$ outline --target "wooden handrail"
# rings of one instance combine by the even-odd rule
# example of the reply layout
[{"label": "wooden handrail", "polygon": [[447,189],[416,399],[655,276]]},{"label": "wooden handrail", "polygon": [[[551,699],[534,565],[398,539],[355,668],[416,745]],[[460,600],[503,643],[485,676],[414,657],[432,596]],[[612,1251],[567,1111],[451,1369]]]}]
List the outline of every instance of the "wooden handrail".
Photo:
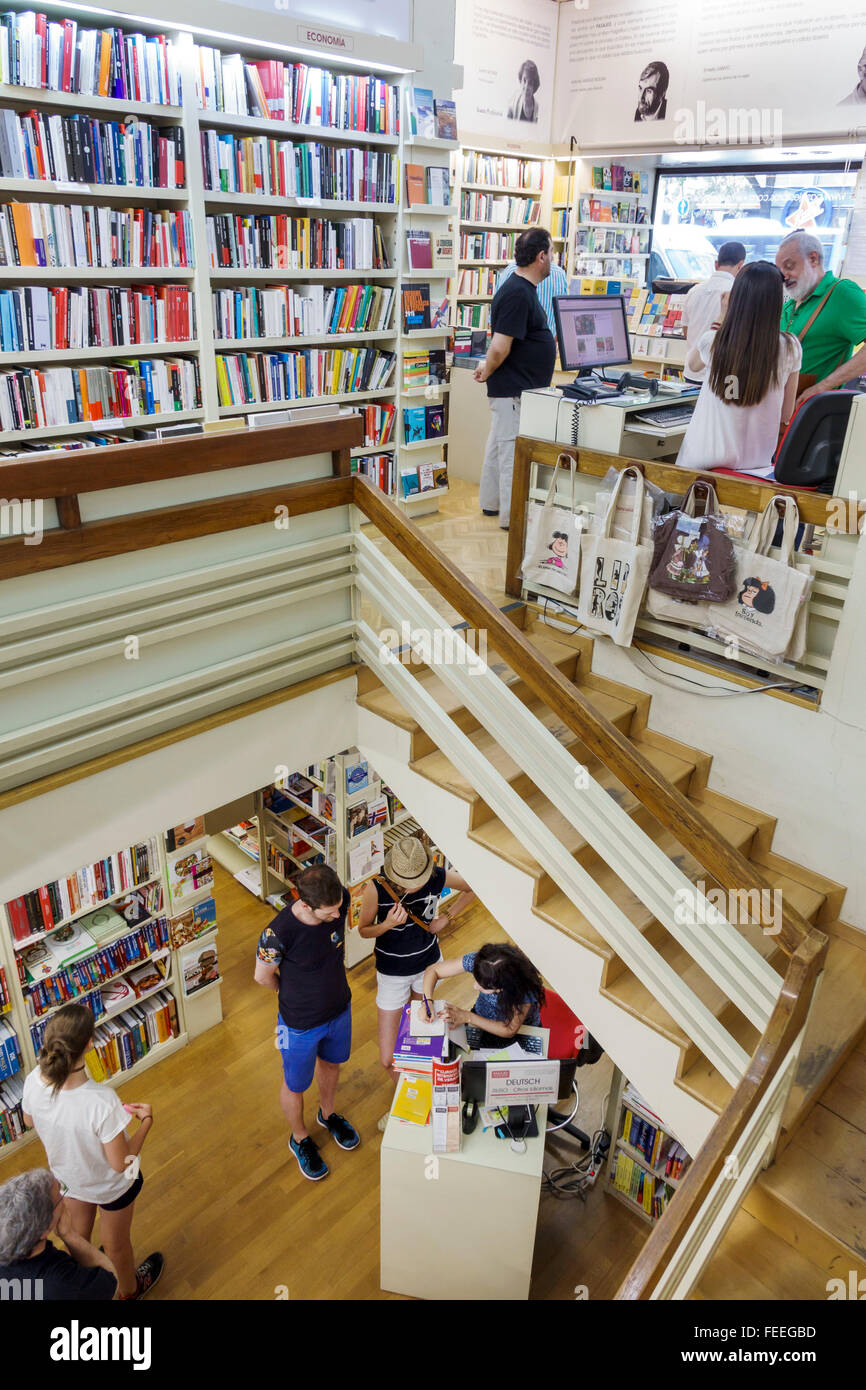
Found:
[{"label": "wooden handrail", "polygon": [[823,964],[828,942],[824,934],[812,928],[789,962],[780,996],[747,1070],[704,1145],[691,1164],[615,1296],[619,1300],[648,1300],[694,1221],[722,1169],[807,1020],[817,976]]},{"label": "wooden handrail", "polygon": [[[541,655],[485,595],[467,580],[464,574],[366,478],[356,474],[353,480],[355,504],[375,523],[382,533],[477,631],[486,631],[488,641],[527,685],[677,839],[725,890],[773,891],[756,866],[723,838],[695,806],[659,772],[611,722],[607,720],[551,662]],[[785,954],[792,957],[812,928],[796,910],[783,904],[781,929],[776,939]]]},{"label": "wooden handrail", "polygon": [[[675,465],[631,459],[621,456],[518,436],[515,446],[511,509],[507,552],[505,592],[518,599],[521,595],[520,571],[523,555],[524,535],[532,462],[552,466],[561,453],[576,460],[580,472],[602,479],[612,467],[619,471],[630,466],[639,466],[647,479],[669,493],[684,494],[695,480],[710,474],[681,468]],[[849,507],[846,499],[841,499],[759,478],[752,480],[713,475],[713,482],[720,504],[750,511],[762,511],[773,496],[780,493],[792,496],[797,503],[801,522],[825,526],[831,507],[834,526],[841,532],[857,534],[859,512]],[[844,516],[840,516],[839,501],[845,501]]]}]

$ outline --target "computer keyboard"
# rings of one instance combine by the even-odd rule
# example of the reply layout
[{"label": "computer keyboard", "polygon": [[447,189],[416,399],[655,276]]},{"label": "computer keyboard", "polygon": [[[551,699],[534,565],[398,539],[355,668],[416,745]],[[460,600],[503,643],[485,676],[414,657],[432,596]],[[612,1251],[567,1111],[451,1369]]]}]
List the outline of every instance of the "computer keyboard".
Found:
[{"label": "computer keyboard", "polygon": [[694,403],[690,402],[686,404],[675,404],[635,412],[630,416],[630,420],[649,425],[656,425],[663,428],[669,428],[688,424],[693,413]]}]

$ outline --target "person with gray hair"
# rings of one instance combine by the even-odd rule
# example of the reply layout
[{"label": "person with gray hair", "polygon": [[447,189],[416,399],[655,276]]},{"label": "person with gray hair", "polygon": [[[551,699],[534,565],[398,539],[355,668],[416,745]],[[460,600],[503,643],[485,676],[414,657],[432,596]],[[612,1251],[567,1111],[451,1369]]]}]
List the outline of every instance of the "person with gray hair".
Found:
[{"label": "person with gray hair", "polygon": [[[34,1169],[12,1178],[0,1187],[0,1300],[57,1301],[107,1301],[113,1298],[117,1285],[116,1269],[107,1256],[74,1230],[59,1181],[47,1169]],[[66,1246],[68,1253],[57,1248],[48,1238],[55,1233]]]},{"label": "person with gray hair", "polygon": [[803,230],[796,230],[784,238],[777,250],[775,262],[782,274],[787,298],[782,311],[780,326],[783,332],[792,333],[802,344],[803,354],[796,407],[815,395],[843,386],[866,372],[866,346],[858,346],[866,343],[866,293],[852,280],[838,278],[825,269],[823,247],[818,237]]}]

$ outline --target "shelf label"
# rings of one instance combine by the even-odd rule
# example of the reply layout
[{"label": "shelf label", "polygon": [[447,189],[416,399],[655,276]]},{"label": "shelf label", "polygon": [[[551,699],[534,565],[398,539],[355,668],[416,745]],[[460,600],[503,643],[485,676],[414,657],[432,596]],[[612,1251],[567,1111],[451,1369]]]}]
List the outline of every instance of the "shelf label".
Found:
[{"label": "shelf label", "polygon": [[[298,27],[298,37],[305,43],[315,44],[317,46],[346,52],[354,49],[354,39],[338,32],[310,26],[301,23]],[[280,4],[280,0],[275,0],[277,9],[285,7]]]},{"label": "shelf label", "polygon": [[535,1062],[520,1061],[514,1063],[504,1062],[500,1064],[489,1062],[486,1071],[486,1083],[485,1104],[488,1108],[495,1108],[501,1105],[553,1103],[559,1099],[560,1065],[558,1060],[542,1060]]},{"label": "shelf label", "polygon": [[54,187],[59,191],[72,192],[90,194],[93,192],[92,187],[88,185],[73,181],[56,181]]}]

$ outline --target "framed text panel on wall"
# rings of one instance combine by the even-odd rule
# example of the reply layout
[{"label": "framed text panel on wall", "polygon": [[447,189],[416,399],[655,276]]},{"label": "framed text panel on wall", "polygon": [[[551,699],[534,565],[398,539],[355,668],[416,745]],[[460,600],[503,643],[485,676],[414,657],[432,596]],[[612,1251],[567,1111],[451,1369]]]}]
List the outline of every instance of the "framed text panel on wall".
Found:
[{"label": "framed text panel on wall", "polygon": [[455,61],[464,66],[464,87],[456,93],[458,124],[463,142],[486,139],[492,145],[509,148],[550,147],[553,104],[558,5],[549,0],[458,0],[455,41]]}]

